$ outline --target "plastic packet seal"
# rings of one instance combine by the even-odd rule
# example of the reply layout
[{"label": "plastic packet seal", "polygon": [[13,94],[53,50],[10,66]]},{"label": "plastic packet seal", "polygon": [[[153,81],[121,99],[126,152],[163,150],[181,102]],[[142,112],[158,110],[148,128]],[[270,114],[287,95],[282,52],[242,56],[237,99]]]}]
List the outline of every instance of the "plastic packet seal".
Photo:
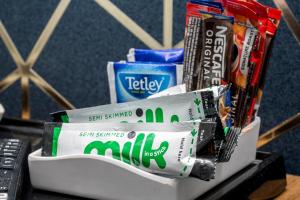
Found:
[{"label": "plastic packet seal", "polygon": [[[195,4],[199,6],[200,7],[197,7],[199,10],[206,11],[205,8],[205,7],[204,8],[200,6],[204,6],[205,6],[215,8],[221,11],[222,13],[224,9],[222,3],[209,0],[188,0],[187,4],[188,3]],[[209,11],[208,9],[207,11]]]},{"label": "plastic packet seal", "polygon": [[205,119],[207,120],[202,120],[202,122],[207,122],[215,123],[215,126],[213,127],[211,126],[206,128],[209,129],[206,131],[213,131],[210,129],[214,129],[215,134],[212,136],[213,138],[206,139],[205,142],[202,143],[203,146],[200,148],[198,148],[202,150],[198,151],[197,152],[197,157],[201,157],[210,158],[213,162],[217,161],[218,157],[218,156],[220,153],[221,149],[223,149],[225,144],[225,138],[224,129],[222,125],[219,117],[213,117],[215,118]]},{"label": "plastic packet seal", "polygon": [[179,84],[181,85],[174,86],[167,89],[163,91],[152,95],[148,97],[148,99],[155,98],[163,96],[177,95],[178,94],[186,93],[186,85],[184,84]]},{"label": "plastic packet seal", "polygon": [[234,22],[235,18],[232,16],[225,15],[221,13],[222,14],[211,12],[203,11],[199,11],[200,15],[201,13],[200,17],[202,17],[204,19],[211,18],[215,18],[221,20],[228,20],[232,25]]},{"label": "plastic packet seal", "polygon": [[[223,125],[223,127],[230,127],[232,126],[232,122],[230,114],[231,112],[231,95],[230,86],[231,84],[227,85],[215,86],[209,88],[205,88],[200,91],[212,91],[213,93],[215,105],[218,112]],[[186,88],[185,84],[181,84],[167,89],[161,92],[151,96],[148,98],[155,98],[163,96],[167,96],[185,93],[186,92]]]},{"label": "plastic packet seal", "polygon": [[98,123],[103,122],[127,122],[134,123],[138,122],[155,123],[163,123],[185,121],[210,118],[215,116],[218,114],[216,109],[214,97],[214,92],[207,90],[201,90],[192,92],[175,95],[158,97],[159,98],[145,99],[137,101],[117,104],[111,104],[71,110],[59,111],[51,114],[53,121],[60,122],[94,122]]},{"label": "plastic packet seal", "polygon": [[184,49],[182,48],[169,49],[161,50],[141,49],[139,49],[131,48],[128,53],[127,56],[127,61],[130,62],[143,62],[162,63],[183,63],[184,53]]},{"label": "plastic packet seal", "polygon": [[[199,178],[202,180],[206,180],[207,181],[211,179],[214,179],[215,177],[216,166],[220,149],[216,144],[217,144],[216,139],[218,134],[224,132],[222,128],[221,132],[217,132],[221,130],[217,130],[217,126],[216,118],[212,118],[210,119],[204,120],[203,119],[201,124],[200,125],[198,136],[198,140],[201,140],[202,142],[197,143],[197,149],[198,149],[196,154],[197,158],[196,160],[193,168],[191,174],[192,177]],[[212,132],[216,133],[213,135],[209,134],[207,134]],[[215,126],[211,125],[215,123]]]},{"label": "plastic packet seal", "polygon": [[[197,152],[197,156],[205,155],[209,155],[210,157],[215,158],[219,162],[228,162],[237,144],[237,139],[241,131],[241,127],[234,127],[232,121],[230,109],[227,112],[223,113],[222,109],[232,105],[224,105],[224,99],[231,98],[231,84],[226,86],[212,87],[214,92],[214,96],[216,97],[215,102],[218,112],[218,116],[212,117],[201,121],[207,121],[216,122],[215,133],[213,140],[210,141],[205,148],[202,148],[201,152]],[[226,153],[226,159],[224,154]],[[209,90],[209,88],[206,89]]]},{"label": "plastic packet seal", "polygon": [[233,125],[232,110],[231,88],[232,83],[227,85],[213,86],[213,87],[201,89],[200,91],[212,91],[213,93],[215,105],[218,112],[218,116],[222,125],[223,128],[234,126]]},{"label": "plastic packet seal", "polygon": [[[150,96],[148,99],[155,98],[163,96],[167,96],[181,94],[186,93],[186,85],[184,84],[179,84],[181,85],[174,86],[167,89],[163,91],[156,94]],[[212,91],[213,93],[215,103],[216,102],[218,102],[223,95],[227,95],[226,94],[230,88],[231,84],[227,84],[229,85],[223,85],[210,87],[208,88],[204,88],[198,91]]]},{"label": "plastic packet seal", "polygon": [[186,21],[188,21],[188,18],[191,16],[201,16],[200,11],[212,12],[220,14],[222,13],[224,9],[221,3],[217,2],[207,1],[197,1],[191,0],[193,1],[188,1],[186,4]]},{"label": "plastic packet seal", "polygon": [[197,158],[195,161],[194,165],[190,174],[190,177],[192,177],[207,181],[208,181],[215,178],[216,168],[216,159],[212,158]]},{"label": "plastic packet seal", "polygon": [[225,144],[220,151],[219,155],[218,156],[218,162],[227,162],[230,160],[231,156],[234,151],[234,150],[237,145],[239,137],[241,132],[241,128],[239,127],[233,127],[229,128],[226,134]]},{"label": "plastic packet seal", "polygon": [[158,63],[128,63],[112,62],[108,62],[107,69],[110,92],[111,103],[120,103],[144,99],[154,94],[164,90],[168,88],[182,83],[182,74],[183,66],[178,64]]},{"label": "plastic packet seal", "polygon": [[202,26],[203,30],[202,39],[202,49],[201,53],[200,62],[195,73],[196,73],[197,77],[197,82],[193,84],[195,85],[196,89],[200,89],[208,87],[217,86],[224,84],[228,84],[230,82],[231,62],[231,55],[233,44],[233,27],[232,29],[233,18],[221,15],[204,12],[201,12],[203,21]]},{"label": "plastic packet seal", "polygon": [[[156,174],[174,177],[186,177],[190,176],[199,178],[203,180],[208,180],[214,177],[216,164],[210,160],[212,159],[198,158],[196,155],[198,144],[202,142],[198,133],[203,132],[201,124],[207,122],[186,122],[182,123],[156,124],[126,123],[104,123],[100,124],[92,123],[69,123],[65,124],[59,123],[45,123],[45,131],[43,145],[43,156],[52,156],[75,155],[90,154],[109,157],[120,161],[145,171]],[[214,133],[204,132],[208,134],[212,135]],[[214,126],[214,122],[209,124]]]}]

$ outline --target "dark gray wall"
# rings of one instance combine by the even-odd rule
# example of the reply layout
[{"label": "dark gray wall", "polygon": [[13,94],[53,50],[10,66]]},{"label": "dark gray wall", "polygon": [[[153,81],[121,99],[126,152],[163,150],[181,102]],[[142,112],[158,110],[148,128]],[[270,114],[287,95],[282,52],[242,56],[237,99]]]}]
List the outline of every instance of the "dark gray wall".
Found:
[{"label": "dark gray wall", "polygon": [[[34,67],[37,72],[73,104],[77,107],[83,107],[109,103],[108,87],[106,71],[106,61],[117,61],[124,58],[130,47],[143,48],[148,48],[92,0],[72,0],[71,3]],[[263,100],[259,114],[262,119],[262,125],[261,132],[268,130],[285,119],[300,111],[299,96],[300,84],[298,80],[300,75],[300,48],[283,20],[274,43],[274,48],[270,63]],[[55,0],[9,0],[0,0],[0,18],[25,60],[28,55],[59,1]],[[145,1],[111,0],[122,10],[157,40],[162,43],[162,21],[163,5],[162,0]],[[285,155],[288,172],[300,174],[299,148],[300,136],[298,128],[264,148],[264,150],[280,151]],[[48,113],[62,108],[31,83],[30,88],[30,101],[33,119],[48,119]],[[0,100],[4,105],[8,116],[20,117],[21,111],[21,99],[20,80],[0,95]],[[174,0],[174,45],[183,38],[185,13],[184,0]],[[0,80],[15,69],[15,65],[2,41],[0,41]],[[289,0],[288,2],[299,21],[300,17],[300,5],[297,0]],[[268,4],[274,6],[270,0],[263,0]]]}]

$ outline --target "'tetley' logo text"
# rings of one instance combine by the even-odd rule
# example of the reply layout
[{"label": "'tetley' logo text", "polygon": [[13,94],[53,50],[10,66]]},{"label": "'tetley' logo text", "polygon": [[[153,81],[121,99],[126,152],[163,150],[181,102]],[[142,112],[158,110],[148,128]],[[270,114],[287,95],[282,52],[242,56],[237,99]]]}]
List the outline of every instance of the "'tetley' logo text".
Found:
[{"label": "'tetley' logo text", "polygon": [[142,79],[138,80],[137,81],[135,77],[131,77],[129,76],[125,78],[128,82],[129,87],[128,88],[128,89],[133,90],[146,90],[151,94],[153,94],[159,91],[160,91],[161,86],[164,80],[162,77],[160,81],[156,80],[152,81],[149,81],[147,77],[143,77]]},{"label": "'tetley' logo text", "polygon": [[124,89],[129,93],[134,96],[140,98],[140,97],[145,98],[149,96],[159,92],[169,87],[170,80],[170,76],[168,75],[154,74],[137,74],[121,73],[120,72],[119,77]]}]

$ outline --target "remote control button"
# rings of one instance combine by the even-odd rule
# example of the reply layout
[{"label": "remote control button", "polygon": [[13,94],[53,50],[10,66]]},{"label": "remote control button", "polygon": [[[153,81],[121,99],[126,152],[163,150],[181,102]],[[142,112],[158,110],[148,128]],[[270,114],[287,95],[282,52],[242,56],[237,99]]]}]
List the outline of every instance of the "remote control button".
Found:
[{"label": "remote control button", "polygon": [[0,170],[0,179],[2,179],[11,178],[12,176],[12,171],[8,170]]},{"label": "remote control button", "polygon": [[11,149],[19,150],[21,146],[7,145],[5,145],[4,148]]},{"label": "remote control button", "polygon": [[1,152],[0,150],[0,157],[17,157],[18,154],[17,153],[7,152]]},{"label": "remote control button", "polygon": [[21,196],[17,193],[20,193],[20,188],[23,183],[23,173],[20,173],[23,168],[21,164],[25,163],[29,152],[29,143],[18,139],[0,139],[0,200],[10,200],[17,196]]},{"label": "remote control button", "polygon": [[2,159],[0,167],[7,169],[13,169],[15,165],[15,159],[13,158],[7,157]]},{"label": "remote control button", "polygon": [[6,152],[10,152],[15,153],[19,150],[13,149],[11,149],[5,148],[1,151]]},{"label": "remote control button", "polygon": [[21,143],[11,142],[7,142],[6,145],[20,146],[21,146]]},{"label": "remote control button", "polygon": [[7,187],[8,188],[11,181],[11,179],[9,178],[4,178],[6,179],[1,179],[0,182],[0,187]]},{"label": "remote control button", "polygon": [[0,192],[4,192],[8,191],[8,186],[0,186]]},{"label": "remote control button", "polygon": [[20,142],[20,140],[18,139],[9,139],[6,141],[15,142]]},{"label": "remote control button", "polygon": [[0,200],[7,200],[8,198],[8,193],[0,193]]}]

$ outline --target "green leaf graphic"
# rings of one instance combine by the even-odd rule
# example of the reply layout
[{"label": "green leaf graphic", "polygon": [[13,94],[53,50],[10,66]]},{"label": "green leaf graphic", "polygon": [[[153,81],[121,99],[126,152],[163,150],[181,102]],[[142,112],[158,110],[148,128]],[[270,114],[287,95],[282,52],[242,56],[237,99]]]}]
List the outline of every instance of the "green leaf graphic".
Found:
[{"label": "green leaf graphic", "polygon": [[200,105],[201,101],[199,98],[196,98],[194,101],[194,102],[198,107]]},{"label": "green leaf graphic", "polygon": [[197,133],[197,132],[194,128],[191,132],[191,133],[194,137]]}]

